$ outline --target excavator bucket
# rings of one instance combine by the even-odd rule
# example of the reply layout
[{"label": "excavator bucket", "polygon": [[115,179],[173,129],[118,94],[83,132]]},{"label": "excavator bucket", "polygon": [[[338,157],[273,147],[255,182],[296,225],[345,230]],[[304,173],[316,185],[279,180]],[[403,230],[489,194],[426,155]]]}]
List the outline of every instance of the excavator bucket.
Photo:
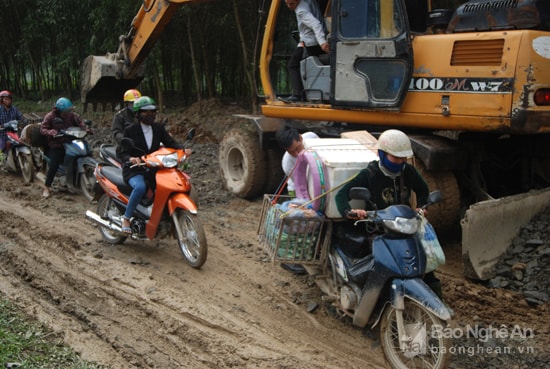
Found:
[{"label": "excavator bucket", "polygon": [[103,111],[108,103],[113,110],[117,103],[122,101],[123,93],[129,89],[136,88],[143,78],[144,74],[144,67],[136,74],[134,78],[122,78],[120,62],[115,60],[115,54],[108,54],[104,56],[98,56],[90,55],[84,60],[81,72],[81,100],[83,104],[83,110],[87,112],[87,105],[92,103],[93,111],[97,111],[97,104],[103,104]]},{"label": "excavator bucket", "polygon": [[471,205],[461,222],[462,232],[462,250],[465,276],[479,280],[487,280],[495,277],[494,268],[500,256],[504,254],[521,227],[525,225],[536,215],[550,205],[550,189],[544,189],[497,199],[484,201]]}]

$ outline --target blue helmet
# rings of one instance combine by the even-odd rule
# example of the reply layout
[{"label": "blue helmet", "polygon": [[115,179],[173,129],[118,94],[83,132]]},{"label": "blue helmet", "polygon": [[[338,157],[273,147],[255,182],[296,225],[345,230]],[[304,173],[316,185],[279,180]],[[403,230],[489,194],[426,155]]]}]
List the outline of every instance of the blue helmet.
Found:
[{"label": "blue helmet", "polygon": [[62,97],[58,99],[55,104],[55,108],[61,112],[68,112],[72,110],[73,109],[73,105],[71,101],[68,98]]}]

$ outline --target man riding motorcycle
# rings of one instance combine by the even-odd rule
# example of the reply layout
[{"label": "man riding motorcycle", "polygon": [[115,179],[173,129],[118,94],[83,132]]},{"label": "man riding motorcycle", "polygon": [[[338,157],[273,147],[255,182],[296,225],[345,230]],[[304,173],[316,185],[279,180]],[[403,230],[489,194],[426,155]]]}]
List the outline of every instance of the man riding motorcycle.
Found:
[{"label": "man riding motorcycle", "polygon": [[46,177],[43,197],[49,197],[51,193],[50,188],[61,162],[63,162],[65,169],[67,187],[70,192],[77,193],[74,183],[74,166],[76,157],[69,155],[65,155],[64,141],[64,137],[58,136],[59,131],[74,126],[80,127],[83,131],[88,129],[85,124],[73,110],[73,103],[67,98],[61,96],[56,102],[52,110],[45,116],[40,129],[41,134],[47,136],[48,140],[48,156],[51,160],[49,168]]},{"label": "man riding motorcycle", "polygon": [[[13,96],[11,92],[7,90],[0,91],[0,128],[6,123],[13,120],[16,120],[25,124],[26,120],[23,115],[12,103]],[[0,131],[0,150],[4,151],[6,142],[6,134],[4,131]]]},{"label": "man riding motorcycle", "polygon": [[[426,204],[430,190],[425,180],[415,167],[407,162],[407,159],[413,156],[413,152],[410,140],[404,132],[395,129],[391,129],[383,132],[378,139],[377,145],[378,149],[379,161],[372,161],[354,178],[340,189],[336,196],[336,202],[338,209],[343,216],[352,220],[365,219],[368,210],[362,209],[350,209],[349,194],[351,187],[364,187],[369,189],[372,195],[371,201],[376,205],[377,209],[384,209],[391,205],[398,204],[410,205],[411,192],[415,191],[418,209]],[[440,282],[432,272],[426,274],[424,281],[441,297],[441,287]],[[334,232],[344,237],[343,233],[354,234],[354,228],[348,224],[343,224]]]},{"label": "man riding motorcycle", "polygon": [[125,129],[136,122],[133,107],[134,102],[142,96],[140,92],[136,89],[128,89],[124,94],[123,98],[125,107],[123,109],[116,113],[113,119],[111,130],[113,137],[118,145],[119,144],[123,136]]}]

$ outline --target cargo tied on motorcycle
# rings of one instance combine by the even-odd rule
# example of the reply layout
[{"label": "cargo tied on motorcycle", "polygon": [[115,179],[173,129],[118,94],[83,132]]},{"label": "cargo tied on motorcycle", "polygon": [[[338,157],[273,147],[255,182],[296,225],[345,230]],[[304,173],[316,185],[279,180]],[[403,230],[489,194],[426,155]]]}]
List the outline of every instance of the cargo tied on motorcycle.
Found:
[{"label": "cargo tied on motorcycle", "polygon": [[326,247],[320,243],[323,239],[328,241],[329,237],[321,237],[326,231],[324,216],[306,206],[307,200],[301,199],[293,199],[287,196],[275,196],[265,195],[259,224],[258,237],[262,245],[273,261],[278,261],[288,264],[309,264],[316,265],[323,261],[326,256],[322,253],[326,251]]},{"label": "cargo tied on motorcycle", "polygon": [[[364,235],[361,244],[369,243],[368,249],[373,251],[350,256],[346,251],[346,243],[358,241],[348,239],[349,234],[345,232],[332,232],[333,225],[342,223],[342,219],[332,219],[308,208],[311,201],[276,195],[264,195],[262,211],[258,228],[258,239],[272,260],[292,264],[301,264],[326,297],[322,298],[344,315],[350,317],[355,327],[364,328],[369,325],[371,329],[379,326],[381,345],[387,362],[394,368],[422,367],[426,363],[432,368],[443,369],[449,359],[448,350],[449,341],[441,337],[431,337],[426,333],[434,327],[444,326],[453,313],[423,280],[429,259],[433,269],[441,260],[426,254],[424,243],[428,241],[432,254],[438,244],[437,236],[423,215],[406,205],[392,205],[387,208],[367,212],[367,218],[353,222],[358,231]],[[355,187],[350,190],[350,198],[368,203],[371,197],[370,190]],[[442,200],[439,191],[433,191],[423,209]]]}]

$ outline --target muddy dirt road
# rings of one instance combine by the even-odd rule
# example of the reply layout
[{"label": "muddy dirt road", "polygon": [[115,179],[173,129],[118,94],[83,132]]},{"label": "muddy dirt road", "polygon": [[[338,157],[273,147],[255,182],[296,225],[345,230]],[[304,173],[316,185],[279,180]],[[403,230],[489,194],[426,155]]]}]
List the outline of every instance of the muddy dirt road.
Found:
[{"label": "muddy dirt road", "polygon": [[[199,193],[200,216],[207,234],[209,254],[203,269],[195,270],[186,265],[174,241],[142,242],[127,240],[124,244],[113,246],[103,242],[97,228],[84,217],[86,209],[96,209],[81,196],[58,192],[48,199],[41,198],[41,187],[37,184],[24,186],[19,176],[3,173],[0,177],[0,291],[25,311],[65,337],[65,341],[85,358],[115,368],[385,368],[384,360],[376,333],[355,329],[347,318],[342,318],[326,303],[307,276],[296,276],[273,264],[259,246],[256,235],[261,199],[250,201],[235,198],[223,191],[218,179],[217,144],[206,140],[201,142],[199,134],[190,170]],[[520,368],[541,368],[548,364],[550,305],[529,306],[520,295],[502,289],[493,289],[465,280],[461,275],[460,247],[456,240],[446,240],[444,244],[449,262],[437,274],[442,280],[445,300],[454,310],[452,341],[455,348],[449,368],[495,367]],[[468,327],[494,327],[517,335],[513,337],[459,336]],[[512,346],[513,353],[500,355],[493,350]],[[515,327],[531,333],[522,337]]]}]

